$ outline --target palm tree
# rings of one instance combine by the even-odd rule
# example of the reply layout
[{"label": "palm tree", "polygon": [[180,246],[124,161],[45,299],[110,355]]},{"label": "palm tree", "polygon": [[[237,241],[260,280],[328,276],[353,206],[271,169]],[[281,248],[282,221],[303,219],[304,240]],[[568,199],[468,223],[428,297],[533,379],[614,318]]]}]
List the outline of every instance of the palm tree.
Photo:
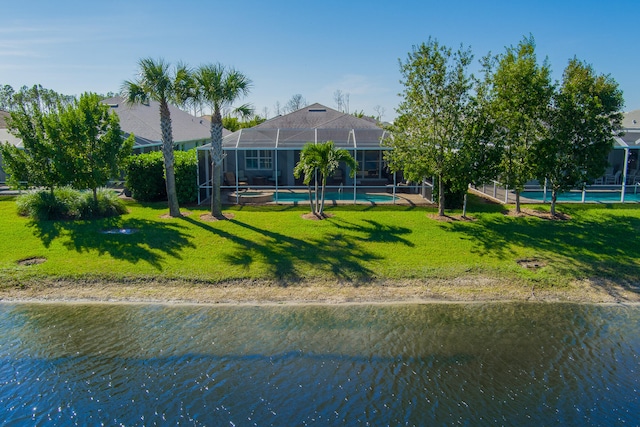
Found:
[{"label": "palm tree", "polygon": [[170,113],[169,108],[169,101],[184,103],[185,99],[184,91],[185,82],[189,80],[190,72],[184,64],[178,64],[172,71],[170,64],[162,59],[155,60],[150,58],[145,58],[138,61],[139,71],[138,79],[134,81],[124,81],[122,88],[122,96],[128,104],[147,103],[150,99],[159,102],[160,123],[162,138],[162,149],[164,161],[166,187],[169,209],[171,217],[181,217],[175,182],[174,159],[174,148]]},{"label": "palm tree", "polygon": [[[350,169],[350,176],[354,177],[358,166],[357,162],[346,149],[336,148],[333,140],[321,143],[307,143],[303,148],[300,155],[300,160],[296,165],[294,169],[294,177],[299,178],[302,174],[304,183],[309,186],[310,201],[312,213],[321,218],[324,218],[324,208],[326,181],[329,176],[338,169],[340,162],[344,162]],[[309,184],[314,176],[316,177],[315,182],[315,204],[311,194],[311,188]],[[318,197],[318,173],[321,181],[321,188],[320,197]]]},{"label": "palm tree", "polygon": [[[213,189],[211,200],[211,215],[216,218],[223,219],[220,191],[221,183],[223,154],[222,147],[222,110],[229,107],[240,98],[248,94],[252,85],[252,81],[242,73],[232,68],[227,68],[219,63],[215,64],[203,65],[195,71],[194,77],[196,88],[196,92],[200,102],[207,104],[212,109],[211,128],[211,150]],[[240,113],[249,115],[254,111],[246,104],[235,109]]]}]

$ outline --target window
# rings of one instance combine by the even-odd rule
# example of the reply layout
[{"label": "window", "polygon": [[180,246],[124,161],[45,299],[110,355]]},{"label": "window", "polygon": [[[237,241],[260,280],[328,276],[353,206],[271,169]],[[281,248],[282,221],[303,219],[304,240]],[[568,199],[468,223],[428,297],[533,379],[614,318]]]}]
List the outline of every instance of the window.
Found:
[{"label": "window", "polygon": [[384,169],[384,159],[381,151],[367,150],[367,151],[358,151],[358,176],[365,178],[381,178],[381,173]]},{"label": "window", "polygon": [[273,162],[272,164],[273,152],[270,150],[247,150],[245,155],[245,159],[246,169],[251,170],[265,170],[265,169],[269,170],[273,169]]}]

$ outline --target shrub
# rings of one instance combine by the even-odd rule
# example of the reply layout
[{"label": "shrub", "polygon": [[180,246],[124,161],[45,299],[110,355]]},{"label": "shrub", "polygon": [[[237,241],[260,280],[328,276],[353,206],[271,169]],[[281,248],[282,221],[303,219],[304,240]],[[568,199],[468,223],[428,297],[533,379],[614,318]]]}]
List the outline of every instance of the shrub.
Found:
[{"label": "shrub", "polygon": [[[141,201],[151,201],[166,200],[166,186],[164,176],[163,154],[159,151],[132,156],[126,161],[125,174],[125,185],[134,199]],[[179,203],[190,203],[197,200],[197,158],[194,150],[184,152],[180,151],[174,152],[175,161],[174,166],[177,194]]]},{"label": "shrub", "polygon": [[197,169],[197,157],[194,149],[189,151],[179,151],[175,152],[175,165],[176,189],[179,203],[191,203],[197,201],[198,191],[197,178],[198,180]]},{"label": "shrub", "polygon": [[103,218],[121,215],[127,212],[127,210],[122,200],[119,198],[115,192],[105,188],[97,190],[97,203],[93,197],[93,193],[90,191],[81,192],[80,219]]},{"label": "shrub", "polygon": [[160,151],[130,156],[125,163],[125,186],[130,191],[133,198],[140,201],[154,201],[166,199],[166,189],[164,179],[164,174],[163,157]]},{"label": "shrub", "polygon": [[35,220],[82,219],[90,219],[114,216],[126,213],[126,208],[123,203],[114,192],[106,189],[100,189],[97,193],[97,204],[94,200],[92,192],[75,190],[68,187],[54,189],[53,195],[49,190],[41,190],[29,192],[18,197],[16,204],[20,215],[27,216]]}]

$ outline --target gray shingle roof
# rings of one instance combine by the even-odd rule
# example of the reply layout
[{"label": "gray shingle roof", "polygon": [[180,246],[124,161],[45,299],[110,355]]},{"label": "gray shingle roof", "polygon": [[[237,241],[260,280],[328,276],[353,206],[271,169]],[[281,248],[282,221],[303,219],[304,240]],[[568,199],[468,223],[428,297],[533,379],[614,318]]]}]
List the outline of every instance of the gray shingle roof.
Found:
[{"label": "gray shingle roof", "polygon": [[627,129],[632,128],[640,129],[640,110],[636,110],[629,112],[625,113],[622,123],[622,127]]},{"label": "gray shingle roof", "polygon": [[6,129],[6,118],[10,115],[7,111],[1,110],[0,111],[0,129]]},{"label": "gray shingle roof", "polygon": [[380,129],[375,123],[367,119],[359,118],[347,113],[343,113],[325,106],[319,103],[315,103],[286,115],[271,119],[256,126],[257,129],[309,129],[320,128],[343,129]]},{"label": "gray shingle roof", "polygon": [[[137,147],[161,144],[161,135],[159,111],[159,102],[151,101],[147,104],[127,105],[121,96],[102,100],[103,103],[110,105],[119,116],[121,129],[126,134],[134,134],[136,138],[135,144]],[[176,144],[193,141],[208,140],[210,136],[210,122],[204,118],[199,118],[181,110],[173,105],[169,105],[174,143]],[[228,135],[230,131],[224,130],[222,135]]]},{"label": "gray shingle roof", "polygon": [[12,134],[5,128],[0,128],[0,143],[4,143],[7,142],[10,144],[20,148],[23,148],[23,144],[21,139],[17,137]]},{"label": "gray shingle roof", "polygon": [[6,123],[6,118],[11,114],[6,111],[0,109],[0,143],[4,143],[7,142],[14,146],[22,148],[22,140],[12,134],[8,131]]},{"label": "gray shingle roof", "polygon": [[[386,149],[381,146],[381,139],[389,136],[388,132],[378,126],[371,120],[358,118],[349,114],[340,112],[316,103],[286,115],[274,118],[251,128],[239,130],[224,137],[223,142],[223,149],[300,149],[308,142],[319,142],[331,140],[340,148]],[[206,149],[207,145],[199,149]]]}]

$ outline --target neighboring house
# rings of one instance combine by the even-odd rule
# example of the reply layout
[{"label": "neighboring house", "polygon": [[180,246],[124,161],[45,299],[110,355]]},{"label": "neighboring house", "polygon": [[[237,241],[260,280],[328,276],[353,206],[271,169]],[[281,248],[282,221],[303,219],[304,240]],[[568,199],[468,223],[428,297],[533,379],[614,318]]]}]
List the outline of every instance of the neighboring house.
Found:
[{"label": "neighboring house", "polygon": [[[382,153],[390,149],[382,144],[383,139],[390,137],[389,133],[377,125],[373,119],[358,118],[352,115],[340,112],[316,103],[286,115],[276,117],[251,128],[242,129],[223,137],[223,150],[225,154],[223,169],[224,178],[223,187],[234,188],[241,186],[281,188],[290,188],[304,186],[300,179],[294,179],[293,170],[299,159],[301,150],[306,143],[317,143],[332,140],[338,148],[348,149],[359,165],[356,177],[352,179],[348,168],[343,163],[328,184],[339,187],[363,188],[384,187],[394,184],[394,176],[389,173]],[[198,148],[199,166],[199,186],[201,190],[201,199],[209,197],[212,186],[211,181],[210,146],[206,145]]]},{"label": "neighboring house", "polygon": [[[137,154],[160,150],[162,143],[161,139],[162,135],[160,127],[159,102],[154,101],[144,104],[128,105],[122,97],[114,97],[101,101],[109,106],[118,114],[120,121],[120,126],[125,136],[135,135],[134,153]],[[174,143],[175,149],[185,151],[210,142],[210,122],[204,118],[199,118],[179,109],[173,105],[169,105]],[[230,131],[224,130],[222,135],[228,135]]]},{"label": "neighboring house", "polygon": [[639,159],[640,149],[640,110],[635,110],[624,114],[622,125],[622,135],[614,137],[614,146],[608,157],[609,167],[604,176],[596,181],[596,184],[613,185],[620,185],[624,183],[628,185],[635,185],[640,182],[640,163]]},{"label": "neighboring house", "polygon": [[[120,126],[126,138],[132,133],[135,137],[133,152],[137,154],[160,150],[162,144],[161,139],[159,108],[159,102],[151,101],[147,104],[127,105],[121,97],[114,97],[101,101],[109,106],[119,116]],[[206,119],[193,116],[173,106],[169,105],[175,150],[189,150],[210,142],[210,122]],[[22,147],[22,141],[8,132],[5,117],[10,114],[0,110],[0,142],[8,142],[17,146]],[[0,158],[0,183],[7,182]],[[229,135],[229,131],[225,129],[222,135]]]}]

